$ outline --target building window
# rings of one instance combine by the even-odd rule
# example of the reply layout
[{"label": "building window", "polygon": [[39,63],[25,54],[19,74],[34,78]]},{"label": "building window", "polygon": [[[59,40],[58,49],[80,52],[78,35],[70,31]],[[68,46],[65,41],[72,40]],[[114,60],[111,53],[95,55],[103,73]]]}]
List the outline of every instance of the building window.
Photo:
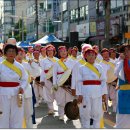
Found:
[{"label": "building window", "polygon": [[124,6],[124,11],[128,11],[128,6]]},{"label": "building window", "polygon": [[75,19],[75,15],[77,14],[75,14],[76,12],[74,8],[72,11],[71,9],[71,20]]},{"label": "building window", "polygon": [[88,5],[86,5],[85,8],[85,14],[88,15]]},{"label": "building window", "polygon": [[75,18],[78,19],[78,13],[79,13],[77,8],[75,11]]},{"label": "building window", "polygon": [[33,7],[32,12],[35,12],[35,4],[33,4],[32,7],[32,9]]},{"label": "building window", "polygon": [[33,7],[31,5],[30,10],[30,14],[34,13],[33,12]]},{"label": "building window", "polygon": [[81,7],[80,10],[80,18],[83,17],[84,17],[85,12],[85,8],[83,7]]},{"label": "building window", "polygon": [[47,9],[51,9],[52,8],[52,4],[48,4],[47,7]]}]

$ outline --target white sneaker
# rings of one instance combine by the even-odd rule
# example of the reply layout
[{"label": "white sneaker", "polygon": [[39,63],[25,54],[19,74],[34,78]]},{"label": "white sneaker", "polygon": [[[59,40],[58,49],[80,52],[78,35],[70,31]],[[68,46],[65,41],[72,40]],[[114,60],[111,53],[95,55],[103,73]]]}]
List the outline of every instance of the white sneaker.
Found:
[{"label": "white sneaker", "polygon": [[38,107],[39,105],[39,103],[37,103],[36,102],[35,107]]},{"label": "white sneaker", "polygon": [[60,116],[59,119],[60,120],[64,121],[64,116]]},{"label": "white sneaker", "polygon": [[41,99],[37,102],[42,103],[42,99]]},{"label": "white sneaker", "polygon": [[114,125],[113,128],[116,128],[116,125]]}]

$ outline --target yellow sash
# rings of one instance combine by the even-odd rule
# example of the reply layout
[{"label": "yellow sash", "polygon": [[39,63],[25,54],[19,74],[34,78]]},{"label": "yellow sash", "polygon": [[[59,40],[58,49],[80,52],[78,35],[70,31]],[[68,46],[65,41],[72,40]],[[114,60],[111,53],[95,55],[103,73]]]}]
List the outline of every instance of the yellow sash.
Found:
[{"label": "yellow sash", "polygon": [[27,53],[27,55],[29,58],[33,58],[31,54],[29,53]]},{"label": "yellow sash", "polygon": [[78,59],[73,56],[69,57],[74,60],[75,60]]},{"label": "yellow sash", "polygon": [[80,59],[79,62],[82,66],[83,65],[87,62],[82,59]]},{"label": "yellow sash", "polygon": [[60,60],[58,60],[58,63],[63,69],[65,71],[68,69],[66,65]]},{"label": "yellow sash", "polygon": [[71,58],[71,55],[68,54],[68,57]]},{"label": "yellow sash", "polygon": [[[28,70],[26,70],[26,71],[28,75],[28,83],[32,82],[31,81],[31,77],[30,74]],[[23,59],[23,62],[27,62],[26,59]]]},{"label": "yellow sash", "polygon": [[115,68],[115,66],[112,62],[108,62],[104,60],[101,61],[105,64],[111,65],[110,66],[113,68]]},{"label": "yellow sash", "polygon": [[22,128],[27,128],[26,125],[26,120],[24,116],[22,124]]},{"label": "yellow sash", "polygon": [[53,57],[54,58],[49,58],[49,60],[53,61],[51,62],[56,62],[55,58]]},{"label": "yellow sash", "polygon": [[12,64],[6,60],[5,60],[1,63],[3,64],[15,72],[20,76],[21,79],[22,76],[22,71],[16,66]]},{"label": "yellow sash", "polygon": [[39,58],[44,59],[46,58],[46,56],[44,57],[42,56]]},{"label": "yellow sash", "polygon": [[23,58],[23,62],[28,62],[28,60],[24,59]]},{"label": "yellow sash", "polygon": [[32,82],[31,81],[31,77],[29,71],[27,71],[28,75],[28,83]]},{"label": "yellow sash", "polygon": [[96,62],[100,63],[102,61],[98,58],[96,58]]},{"label": "yellow sash", "polygon": [[99,78],[101,74],[99,72],[96,68],[97,67],[95,67],[89,63],[87,61],[85,64],[86,68],[87,67],[95,73],[96,73],[96,74]]}]

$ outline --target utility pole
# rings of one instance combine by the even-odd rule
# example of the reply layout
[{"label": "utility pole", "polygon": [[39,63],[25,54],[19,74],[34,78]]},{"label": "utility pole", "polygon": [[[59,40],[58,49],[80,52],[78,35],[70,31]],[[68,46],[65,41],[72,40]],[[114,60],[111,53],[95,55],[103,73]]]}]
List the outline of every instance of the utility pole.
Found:
[{"label": "utility pole", "polygon": [[109,40],[110,38],[109,34],[110,32],[110,0],[105,0],[105,43],[106,45],[104,46],[108,46],[106,47],[110,46]]},{"label": "utility pole", "polygon": [[22,41],[24,41],[24,25],[23,14],[23,10],[22,12]]},{"label": "utility pole", "polygon": [[62,9],[61,12],[61,25],[62,37],[62,41],[63,39],[63,0],[61,0]]},{"label": "utility pole", "polygon": [[35,0],[35,7],[36,17],[35,21],[36,25],[36,40],[38,40],[38,24],[39,26],[38,17],[38,0]]},{"label": "utility pole", "polygon": [[[14,20],[12,16],[12,37],[14,37]],[[11,3],[12,11],[12,15],[14,15],[14,8],[13,10],[14,6],[14,0],[12,0]]]},{"label": "utility pole", "polygon": [[69,42],[70,44],[70,0],[67,1],[68,13],[68,28],[67,35],[68,33]]},{"label": "utility pole", "polygon": [[80,0],[77,0],[78,13],[78,19],[77,24],[79,25],[80,14],[79,1]]}]

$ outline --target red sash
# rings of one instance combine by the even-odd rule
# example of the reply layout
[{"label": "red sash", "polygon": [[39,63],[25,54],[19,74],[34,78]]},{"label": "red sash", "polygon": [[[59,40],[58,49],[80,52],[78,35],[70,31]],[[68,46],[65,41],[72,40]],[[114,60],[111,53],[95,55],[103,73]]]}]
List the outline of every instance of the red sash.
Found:
[{"label": "red sash", "polygon": [[0,87],[15,87],[19,86],[19,83],[17,82],[0,82]]},{"label": "red sash", "polygon": [[128,61],[129,61],[126,57],[124,60],[124,71],[125,77],[128,82],[129,84],[130,82],[130,69]]},{"label": "red sash", "polygon": [[83,85],[101,85],[101,81],[99,80],[85,80],[84,82],[83,80]]}]

